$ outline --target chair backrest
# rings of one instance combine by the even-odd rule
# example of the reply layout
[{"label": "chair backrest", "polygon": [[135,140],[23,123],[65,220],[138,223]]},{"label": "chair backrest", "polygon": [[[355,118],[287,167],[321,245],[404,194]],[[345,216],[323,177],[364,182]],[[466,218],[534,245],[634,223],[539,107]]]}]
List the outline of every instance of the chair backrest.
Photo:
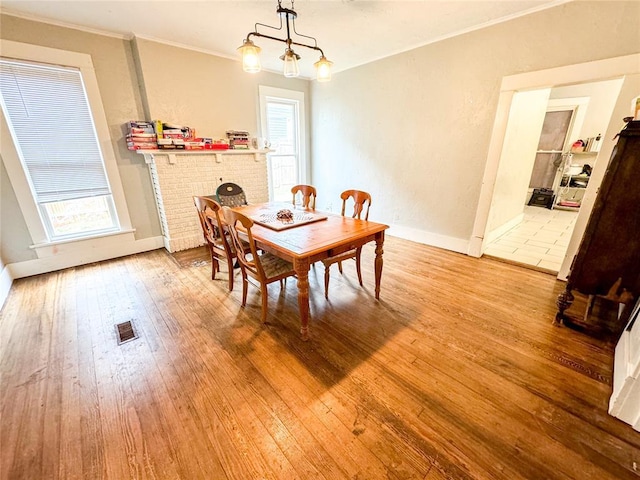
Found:
[{"label": "chair backrest", "polygon": [[[222,210],[230,235],[236,251],[238,261],[247,272],[259,279],[266,279],[266,275],[260,262],[260,258],[257,252],[257,247],[251,232],[251,228],[254,222],[248,217],[227,207],[223,207]],[[246,251],[246,246],[243,247],[243,239],[249,246],[249,251]],[[237,229],[240,225],[244,231]]]},{"label": "chair backrest", "polygon": [[296,203],[296,197],[298,193],[302,193],[302,207],[306,208],[310,208],[315,210],[316,198],[316,190],[314,186],[308,185],[295,185],[291,190],[293,197],[292,202],[295,207]]},{"label": "chair backrest", "polygon": [[352,218],[360,219],[364,210],[364,220],[368,220],[369,208],[371,204],[371,195],[367,192],[356,190],[347,190],[341,193],[342,205],[341,215],[345,217],[345,211],[348,198],[352,198],[354,203],[354,208]]},{"label": "chair backrest", "polygon": [[238,206],[247,205],[246,195],[242,188],[238,184],[228,182],[222,184],[217,188],[216,193],[217,198],[220,205],[232,207]]},{"label": "chair backrest", "polygon": [[193,202],[198,212],[198,216],[204,237],[207,242],[215,246],[222,244],[226,252],[230,252],[231,247],[224,233],[224,223],[220,214],[221,207],[219,203],[208,197],[193,197]]}]

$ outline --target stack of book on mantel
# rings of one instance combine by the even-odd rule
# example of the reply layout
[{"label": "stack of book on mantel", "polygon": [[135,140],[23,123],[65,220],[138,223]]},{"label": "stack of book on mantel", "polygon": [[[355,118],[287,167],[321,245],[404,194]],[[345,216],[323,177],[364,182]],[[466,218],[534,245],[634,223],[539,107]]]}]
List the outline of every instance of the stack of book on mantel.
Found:
[{"label": "stack of book on mantel", "polygon": [[129,150],[154,149],[158,148],[156,133],[152,122],[142,121],[131,121],[127,123],[128,133],[126,138],[127,140],[127,146]]},{"label": "stack of book on mantel", "polygon": [[195,130],[190,127],[165,123],[157,122],[157,130],[162,133],[158,133],[158,149],[186,149],[188,144],[195,136]]},{"label": "stack of book on mantel", "polygon": [[231,149],[249,149],[249,131],[227,130],[226,134],[229,141],[229,145]]}]

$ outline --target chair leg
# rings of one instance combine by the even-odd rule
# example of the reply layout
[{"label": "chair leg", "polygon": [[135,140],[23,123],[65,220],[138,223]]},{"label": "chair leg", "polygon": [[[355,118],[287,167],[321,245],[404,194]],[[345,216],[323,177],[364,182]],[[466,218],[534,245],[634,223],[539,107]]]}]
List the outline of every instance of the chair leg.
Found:
[{"label": "chair leg", "polygon": [[356,258],[355,256],[357,274],[360,286],[363,286],[363,283],[361,269],[361,257],[362,249],[358,248],[356,252]]},{"label": "chair leg", "polygon": [[339,273],[342,274],[343,274],[342,263],[341,261],[338,261],[338,265]]},{"label": "chair leg", "polygon": [[234,279],[233,258],[228,256],[227,256],[227,263],[229,279],[229,291],[233,291]]},{"label": "chair leg", "polygon": [[211,255],[212,270],[211,279],[214,280],[215,280],[216,273],[219,271],[219,264],[217,258],[213,255]]},{"label": "chair leg", "polygon": [[325,268],[324,282],[325,290],[325,298],[328,299],[328,291],[330,272],[330,265],[326,265]]},{"label": "chair leg", "polygon": [[242,270],[242,280],[243,284],[242,303],[242,307],[246,306],[247,293],[248,289],[248,279],[246,274],[244,270]]},{"label": "chair leg", "polygon": [[261,282],[262,309],[262,316],[261,314],[262,323],[266,323],[267,314],[268,308],[268,289],[267,284]]}]

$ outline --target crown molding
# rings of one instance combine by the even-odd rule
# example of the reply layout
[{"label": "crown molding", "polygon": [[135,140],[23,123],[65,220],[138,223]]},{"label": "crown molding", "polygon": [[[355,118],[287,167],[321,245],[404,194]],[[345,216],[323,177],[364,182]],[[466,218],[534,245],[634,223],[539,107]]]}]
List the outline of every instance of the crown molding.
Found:
[{"label": "crown molding", "polygon": [[124,34],[107,31],[105,30],[95,29],[70,23],[59,21],[44,17],[12,11],[12,10],[0,7],[0,14],[14,17],[26,20],[34,21],[60,27],[72,29],[88,33],[111,37],[123,40],[131,40],[134,36],[131,34]]}]

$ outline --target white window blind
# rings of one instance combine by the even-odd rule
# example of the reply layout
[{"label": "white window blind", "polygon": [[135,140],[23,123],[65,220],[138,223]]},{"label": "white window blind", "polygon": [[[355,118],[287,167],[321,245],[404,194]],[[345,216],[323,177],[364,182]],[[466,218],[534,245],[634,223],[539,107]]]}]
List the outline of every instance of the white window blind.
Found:
[{"label": "white window blind", "polygon": [[28,172],[36,200],[40,204],[111,194],[98,142],[81,75],[77,69],[26,63],[0,59],[0,89],[4,111],[16,140],[17,148]]}]

